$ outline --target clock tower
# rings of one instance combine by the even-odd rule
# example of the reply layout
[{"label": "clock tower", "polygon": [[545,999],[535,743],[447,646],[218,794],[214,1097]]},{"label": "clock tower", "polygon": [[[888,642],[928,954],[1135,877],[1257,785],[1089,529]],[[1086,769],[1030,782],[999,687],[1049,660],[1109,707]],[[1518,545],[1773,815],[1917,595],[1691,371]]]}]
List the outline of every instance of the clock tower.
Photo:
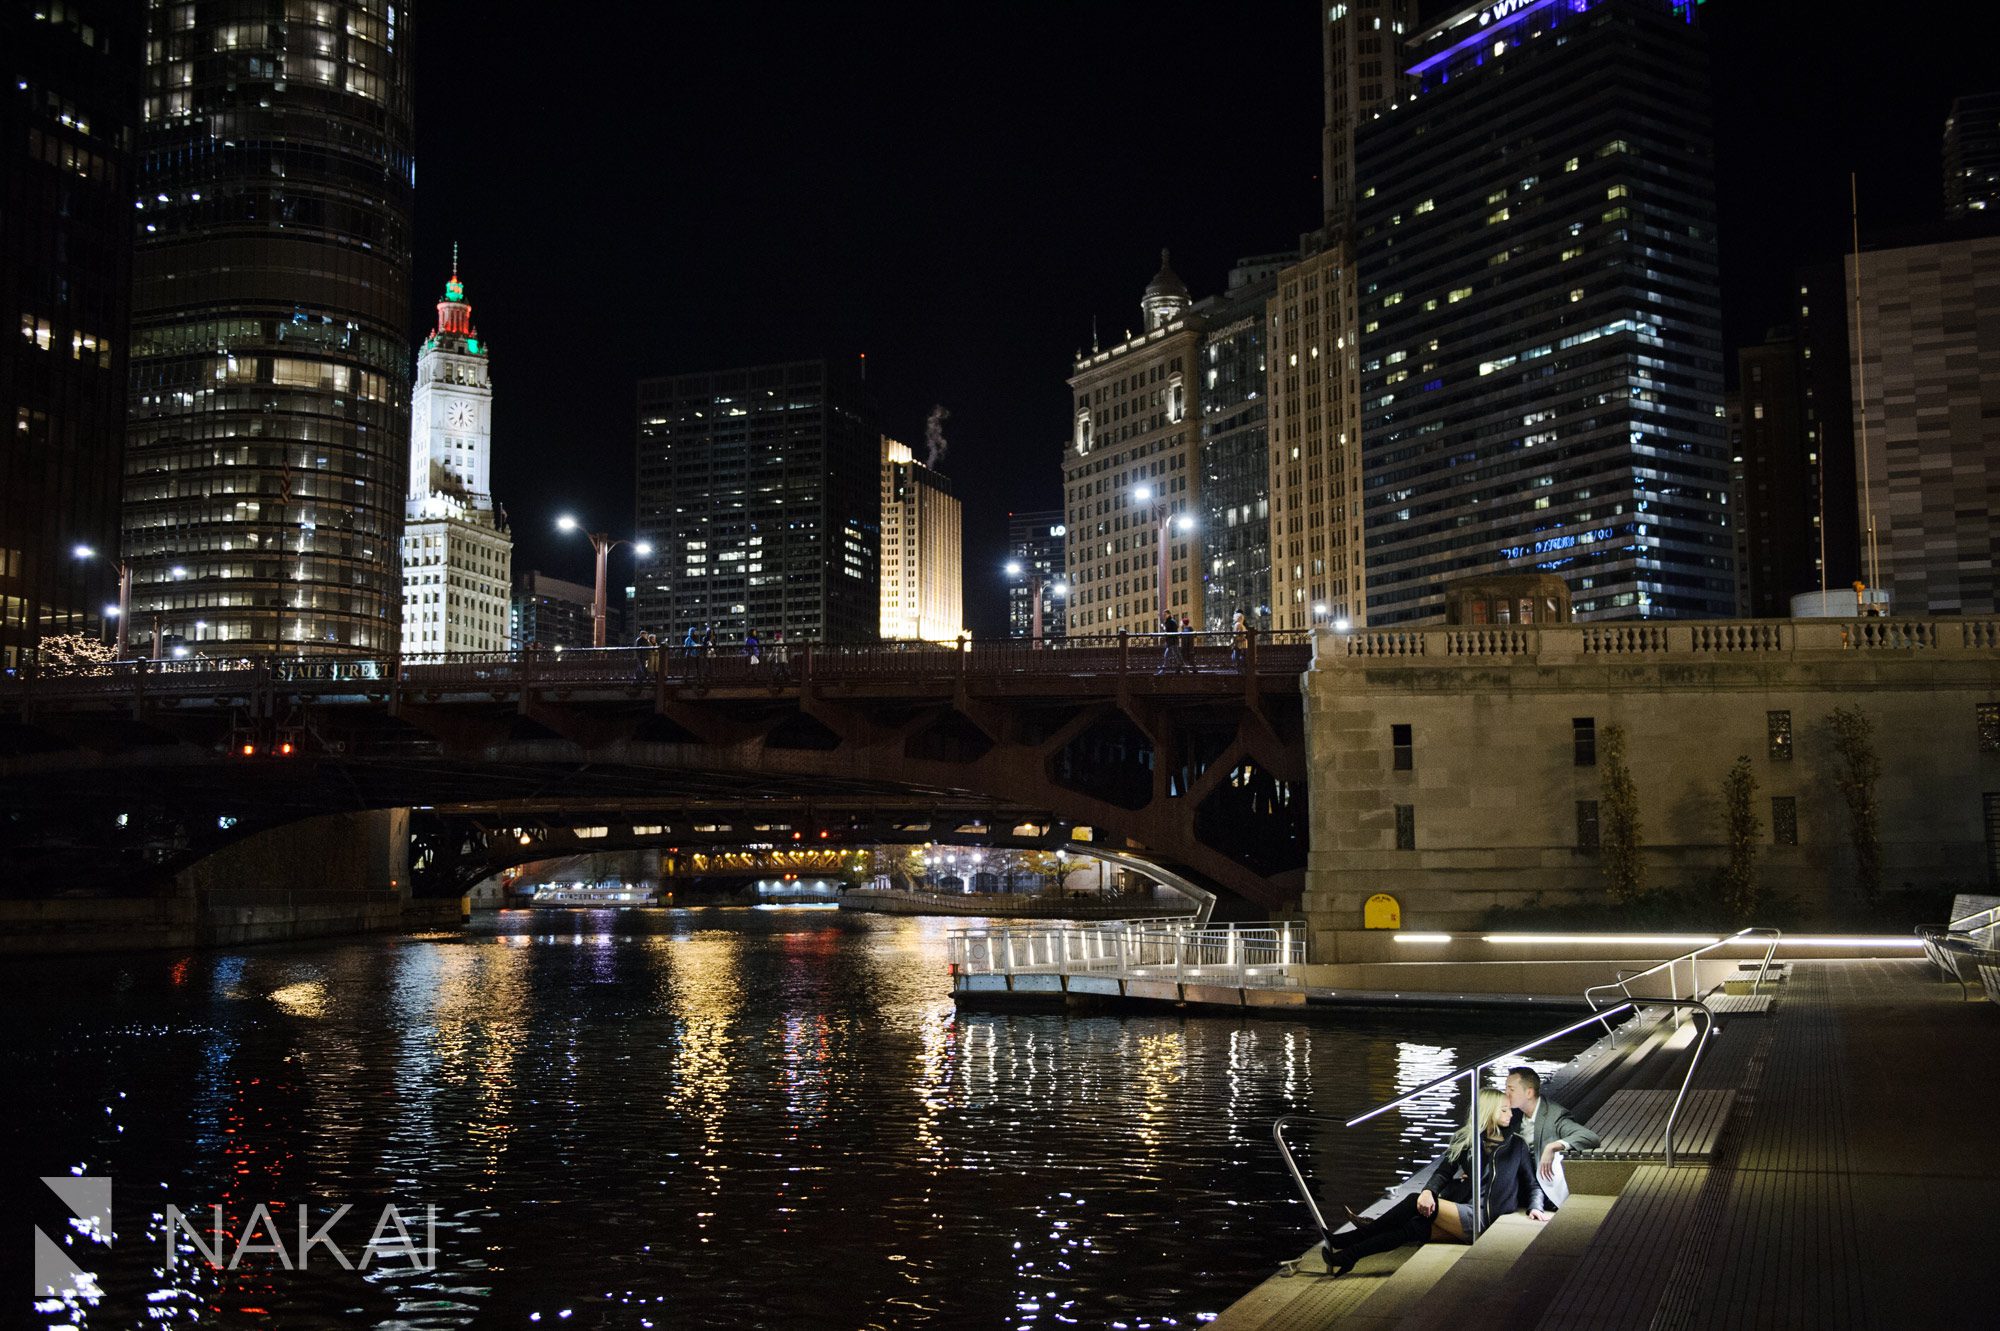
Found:
[{"label": "clock tower", "polygon": [[458,272],[455,246],[453,270],[437,308],[437,326],[420,348],[412,394],[411,460],[405,508],[403,631],[404,654],[506,650],[512,543],[491,495],[490,446],[492,392],[487,347],[477,334]]}]

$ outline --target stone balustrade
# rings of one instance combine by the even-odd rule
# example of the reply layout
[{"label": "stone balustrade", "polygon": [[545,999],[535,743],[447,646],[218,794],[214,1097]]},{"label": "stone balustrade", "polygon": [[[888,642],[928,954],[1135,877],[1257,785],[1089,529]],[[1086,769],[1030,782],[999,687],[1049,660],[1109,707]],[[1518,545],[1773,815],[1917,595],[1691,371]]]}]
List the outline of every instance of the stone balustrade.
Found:
[{"label": "stone balustrade", "polygon": [[1455,666],[1469,664],[1560,665],[1628,660],[1651,662],[1815,658],[1845,654],[1918,652],[1955,657],[2000,657],[2000,617],[1611,622],[1528,625],[1451,626],[1339,631],[1323,628],[1315,634],[1313,669]]}]

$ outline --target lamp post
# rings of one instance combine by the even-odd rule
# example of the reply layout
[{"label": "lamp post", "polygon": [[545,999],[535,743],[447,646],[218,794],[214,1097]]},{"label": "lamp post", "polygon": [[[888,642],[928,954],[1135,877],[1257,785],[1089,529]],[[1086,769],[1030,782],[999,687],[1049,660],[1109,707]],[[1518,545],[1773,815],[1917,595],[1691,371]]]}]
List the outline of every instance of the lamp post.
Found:
[{"label": "lamp post", "polygon": [[[112,567],[116,570],[119,581],[118,601],[115,607],[106,606],[106,615],[115,618],[117,622],[114,659],[125,659],[127,647],[127,628],[132,572],[129,563],[122,559],[113,561]],[[73,548],[73,556],[81,561],[95,558],[97,553],[93,547],[80,544]]]},{"label": "lamp post", "polygon": [[1158,620],[1163,626],[1168,614],[1168,598],[1169,594],[1168,559],[1170,531],[1190,532],[1196,523],[1189,514],[1171,514],[1167,497],[1163,494],[1156,497],[1150,486],[1140,485],[1133,490],[1133,498],[1140,505],[1148,506],[1148,512],[1157,526],[1157,554]]},{"label": "lamp post", "polygon": [[[606,532],[585,532],[595,551],[595,585],[593,605],[593,647],[603,648],[606,644],[607,586],[607,564],[610,551],[621,545],[630,545],[638,556],[650,555],[652,548],[648,542],[631,540],[613,540]],[[572,515],[562,515],[557,520],[557,526],[564,531],[580,530],[580,524]]]},{"label": "lamp post", "polygon": [[[155,610],[152,615],[152,631],[151,658],[157,661],[163,658],[162,611]],[[188,574],[188,570],[183,566],[175,565],[169,570],[174,581],[183,580]],[[183,651],[176,655],[185,655]]]},{"label": "lamp post", "polygon": [[[1042,574],[1040,568],[1031,563],[1026,569],[1031,599],[1031,640],[1033,647],[1038,649],[1042,646],[1043,628],[1042,595]],[[1025,569],[1021,561],[1016,560],[1007,562],[1005,570],[1010,577],[1020,577]]]}]

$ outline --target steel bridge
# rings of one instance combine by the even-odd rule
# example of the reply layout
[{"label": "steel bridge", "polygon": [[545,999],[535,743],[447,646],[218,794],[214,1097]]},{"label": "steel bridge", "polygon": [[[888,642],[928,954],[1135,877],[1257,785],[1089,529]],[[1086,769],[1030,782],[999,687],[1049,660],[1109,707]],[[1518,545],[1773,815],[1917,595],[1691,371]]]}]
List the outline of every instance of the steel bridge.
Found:
[{"label": "steel bridge", "polygon": [[370,659],[206,656],[81,667],[0,681],[0,853],[13,870],[6,891],[34,895],[63,884],[132,892],[158,891],[180,869],[249,833],[325,813],[410,806],[417,892],[450,896],[498,869],[556,854],[650,846],[862,845],[919,842],[1112,852],[1213,888],[1227,907],[1262,913],[1297,902],[1307,847],[1301,677],[1312,649],[1304,636],[1182,634],[1025,641],[796,647],[782,660],[645,648]]}]

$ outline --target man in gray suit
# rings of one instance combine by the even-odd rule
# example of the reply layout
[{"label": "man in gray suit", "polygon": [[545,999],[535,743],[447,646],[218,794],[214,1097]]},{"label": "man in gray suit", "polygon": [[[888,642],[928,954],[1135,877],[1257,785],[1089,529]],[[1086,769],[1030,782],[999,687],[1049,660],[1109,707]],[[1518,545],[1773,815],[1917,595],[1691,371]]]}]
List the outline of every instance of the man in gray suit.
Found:
[{"label": "man in gray suit", "polygon": [[1545,1182],[1553,1179],[1557,1157],[1570,1149],[1587,1150],[1601,1145],[1601,1137],[1571,1116],[1560,1103],[1540,1097],[1541,1078],[1533,1068],[1524,1066],[1510,1069],[1506,1081],[1506,1098],[1509,1106],[1521,1111],[1520,1135],[1530,1151],[1539,1157],[1539,1175]]}]

